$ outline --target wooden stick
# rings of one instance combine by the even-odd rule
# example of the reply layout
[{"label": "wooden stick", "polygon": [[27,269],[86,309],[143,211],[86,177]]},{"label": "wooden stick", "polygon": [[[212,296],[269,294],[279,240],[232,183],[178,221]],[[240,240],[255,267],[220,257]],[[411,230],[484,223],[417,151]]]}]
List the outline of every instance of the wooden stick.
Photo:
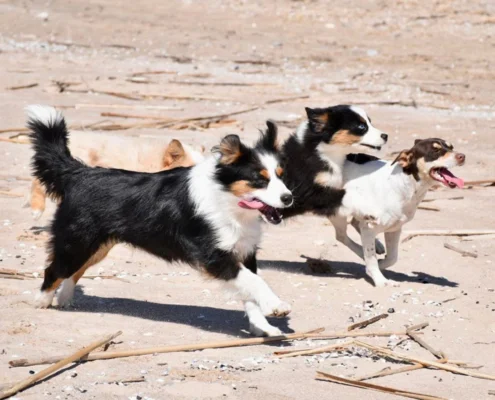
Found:
[{"label": "wooden stick", "polygon": [[115,117],[122,118],[143,119],[150,119],[155,120],[168,121],[168,120],[172,121],[174,119],[168,118],[166,118],[158,116],[142,115],[128,114],[109,112],[103,112],[99,114],[103,117]]},{"label": "wooden stick", "polygon": [[353,344],[353,340],[347,342],[325,346],[317,348],[303,350],[297,351],[298,350],[288,353],[281,354],[273,353],[279,358],[286,358],[299,356],[304,355],[310,355],[319,354],[327,352],[338,349],[343,349],[352,344]]},{"label": "wooden stick", "polygon": [[398,374],[412,371],[423,368],[425,367],[421,364],[416,363],[414,364],[395,369],[388,367],[377,372],[362,376],[353,378],[354,380],[358,381],[362,381],[381,377]]},{"label": "wooden stick", "polygon": [[15,138],[8,138],[0,137],[0,141],[4,142],[8,142],[18,144],[28,144],[32,143],[28,140],[24,140]]},{"label": "wooden stick", "polygon": [[99,340],[80,350],[68,357],[62,358],[59,362],[23,380],[7,390],[2,392],[0,395],[0,399],[4,399],[13,395],[23,390],[60,369],[68,364],[78,361],[92,351],[117,337],[123,333],[119,330],[118,332]]},{"label": "wooden stick", "polygon": [[[406,336],[408,332],[412,332],[416,331],[421,330],[429,326],[429,322],[424,322],[419,324],[413,325],[411,326],[406,329]],[[420,332],[415,332],[418,333]]]},{"label": "wooden stick", "polygon": [[316,380],[323,380],[361,388],[365,389],[369,389],[381,392],[390,393],[400,396],[410,398],[422,400],[447,400],[447,399],[429,395],[413,392],[408,391],[384,386],[361,382],[340,377],[326,373],[321,371],[317,371]]},{"label": "wooden stick", "polygon": [[442,210],[438,207],[432,206],[423,206],[421,205],[417,207],[418,209],[430,211],[434,211],[438,212]]},{"label": "wooden stick", "polygon": [[[398,374],[412,371],[425,368],[425,366],[418,363],[414,363],[413,365],[409,365],[396,369],[392,369],[388,367],[380,371],[359,377],[353,379],[360,381],[372,379],[381,377],[386,376]],[[467,369],[469,364],[464,362],[444,359],[441,359],[437,361],[442,364],[445,363],[465,366],[463,367]],[[477,368],[481,368],[481,366],[473,366]]]},{"label": "wooden stick", "polygon": [[374,336],[381,337],[394,335],[399,336],[407,335],[407,331],[386,331],[356,332],[338,332],[326,334],[308,334],[308,338],[314,339],[325,340],[341,338],[354,337],[372,337]]},{"label": "wooden stick", "polygon": [[388,317],[388,314],[384,313],[369,319],[350,325],[346,330],[351,331],[357,329],[362,329],[376,322],[386,318]]},{"label": "wooden stick", "polygon": [[474,258],[478,258],[478,254],[474,252],[466,251],[468,250],[463,250],[452,245],[447,243],[444,243],[444,247],[448,249],[456,252],[460,254],[464,257],[466,256]]},{"label": "wooden stick", "polygon": [[22,194],[14,193],[7,191],[0,191],[0,196],[14,197],[17,198],[24,197],[24,195]]},{"label": "wooden stick", "polygon": [[402,243],[406,242],[417,236],[461,236],[482,235],[486,235],[495,234],[495,230],[491,229],[452,229],[450,230],[425,230],[407,231],[405,232],[407,236],[402,240]]},{"label": "wooden stick", "polygon": [[355,342],[356,346],[357,345],[371,350],[375,352],[398,360],[407,361],[413,363],[419,363],[425,366],[435,367],[435,368],[444,370],[468,376],[476,377],[482,379],[495,380],[495,376],[490,375],[466,370],[446,364],[443,364],[438,362],[425,360],[412,356],[405,355],[398,353],[376,346],[357,340]]},{"label": "wooden stick", "polygon": [[111,384],[124,383],[122,384],[131,383],[145,382],[146,380],[144,376],[135,376],[137,377],[121,378],[116,378],[108,381],[102,382],[96,382],[97,384],[102,383]]},{"label": "wooden stick", "polygon": [[13,90],[26,89],[31,88],[39,86],[39,84],[37,83],[30,83],[32,84],[28,84],[16,86],[7,87],[6,89],[8,90],[15,91]]},{"label": "wooden stick", "polygon": [[302,95],[300,96],[290,97],[275,99],[269,100],[265,102],[266,105],[271,104],[273,104],[283,102],[288,102],[296,100],[305,99],[309,98],[311,96],[307,95]]},{"label": "wooden stick", "polygon": [[[320,328],[311,331],[300,333],[296,333],[279,336],[258,338],[253,338],[230,340],[226,341],[214,342],[186,345],[177,345],[139,349],[111,352],[100,352],[87,355],[81,360],[88,361],[128,357],[155,354],[200,350],[216,348],[226,348],[255,345],[280,341],[300,339],[306,338],[308,334],[322,332],[325,328]],[[53,357],[43,358],[36,360],[19,359],[10,361],[9,364],[12,367],[18,367],[45,364],[52,364],[64,358],[64,356],[55,356]]]},{"label": "wooden stick", "polygon": [[169,84],[187,85],[210,86],[243,86],[241,87],[250,86],[280,86],[279,84],[273,83],[251,82],[215,82],[193,81],[173,80],[169,80]]},{"label": "wooden stick", "polygon": [[422,347],[424,348],[434,355],[436,358],[441,359],[445,359],[447,358],[444,352],[436,350],[433,348],[428,344],[421,338],[418,335],[411,331],[408,331],[407,333],[409,337],[417,343]]},{"label": "wooden stick", "polygon": [[144,71],[132,73],[131,76],[136,77],[136,76],[149,75],[168,74],[177,74],[177,72],[175,71],[159,70],[156,70],[152,71]]},{"label": "wooden stick", "polygon": [[23,127],[21,128],[8,128],[0,129],[0,133],[21,132],[30,132],[30,129],[26,128],[27,127]]}]

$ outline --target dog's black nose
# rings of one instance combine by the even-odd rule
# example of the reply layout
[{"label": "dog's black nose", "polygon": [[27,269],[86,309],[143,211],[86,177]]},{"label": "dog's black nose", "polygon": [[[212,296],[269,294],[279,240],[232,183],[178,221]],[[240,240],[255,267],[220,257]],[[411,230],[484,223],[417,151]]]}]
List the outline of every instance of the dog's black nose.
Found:
[{"label": "dog's black nose", "polygon": [[288,205],[292,203],[293,199],[293,198],[292,194],[288,193],[286,193],[281,196],[281,200],[284,205]]},{"label": "dog's black nose", "polygon": [[465,154],[461,153],[457,153],[455,156],[456,160],[457,160],[458,164],[463,164],[465,161]]},{"label": "dog's black nose", "polygon": [[385,142],[387,142],[388,138],[388,134],[383,133],[382,132],[381,137]]}]

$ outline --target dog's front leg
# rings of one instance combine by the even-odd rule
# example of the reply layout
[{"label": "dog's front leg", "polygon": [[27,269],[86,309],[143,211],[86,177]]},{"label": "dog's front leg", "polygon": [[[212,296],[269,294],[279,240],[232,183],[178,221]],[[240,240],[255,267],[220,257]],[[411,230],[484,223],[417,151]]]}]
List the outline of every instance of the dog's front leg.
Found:
[{"label": "dog's front leg", "polygon": [[387,286],[393,284],[393,282],[388,281],[381,272],[376,255],[375,246],[375,241],[376,235],[373,229],[368,226],[367,222],[363,222],[360,224],[361,236],[363,245],[364,253],[364,259],[366,266],[366,271],[373,281],[376,287],[380,287]]},{"label": "dog's front leg", "polygon": [[255,336],[277,336],[283,334],[278,328],[271,325],[267,320],[260,308],[255,302],[251,301],[245,301],[244,304],[246,314],[249,320],[250,327],[249,331]]},{"label": "dog's front leg", "polygon": [[[375,247],[376,253],[380,255],[385,254],[385,247],[380,240],[376,238],[375,241]],[[361,234],[360,223],[357,219],[353,218],[352,217],[351,224],[358,233]]]},{"label": "dog's front leg", "polygon": [[244,301],[246,311],[253,333],[259,335],[267,335],[271,336],[280,334],[279,330],[268,323],[265,316],[271,316],[282,317],[290,314],[291,308],[289,304],[280,300],[280,298],[276,295],[262,278],[241,264],[237,276],[229,281],[229,282],[241,296]]},{"label": "dog's front leg", "polygon": [[379,268],[382,270],[386,269],[392,266],[397,262],[398,256],[399,243],[401,234],[401,230],[400,227],[397,231],[389,232],[385,232],[385,241],[387,250],[387,254],[384,259],[379,261]]},{"label": "dog's front leg", "polygon": [[347,218],[339,216],[335,216],[330,218],[329,218],[334,227],[336,235],[336,240],[342,243],[355,253],[359,258],[363,259],[364,256],[363,247],[357,243],[352,240],[347,234]]}]

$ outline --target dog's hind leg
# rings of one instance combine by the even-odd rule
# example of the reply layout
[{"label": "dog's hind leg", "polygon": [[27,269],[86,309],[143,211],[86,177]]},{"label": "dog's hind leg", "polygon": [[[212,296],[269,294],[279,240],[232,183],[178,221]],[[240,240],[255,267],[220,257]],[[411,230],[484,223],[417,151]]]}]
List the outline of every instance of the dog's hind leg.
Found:
[{"label": "dog's hind leg", "polygon": [[330,218],[330,220],[334,227],[337,241],[341,242],[351,250],[359,257],[363,259],[364,256],[363,247],[351,239],[347,234],[347,219],[344,217],[335,216]]},{"label": "dog's hind leg", "polygon": [[401,233],[401,229],[391,232],[385,232],[385,240],[387,251],[387,255],[383,260],[379,260],[379,266],[381,270],[387,269],[392,266],[397,262],[398,256],[399,244]]},{"label": "dog's hind leg", "polygon": [[[376,254],[377,254],[381,255],[386,253],[385,247],[379,239],[375,239],[375,246]],[[360,225],[359,221],[352,217],[351,224],[359,234],[361,234]]]},{"label": "dog's hind leg", "polygon": [[57,265],[53,260],[49,267],[46,268],[44,274],[44,280],[42,286],[35,299],[35,308],[48,308],[52,303],[55,292],[62,282],[64,278],[59,277]]},{"label": "dog's hind leg", "polygon": [[87,269],[101,261],[106,257],[108,253],[114,245],[114,242],[109,241],[98,248],[89,258],[82,267],[77,270],[71,277],[63,281],[59,291],[57,292],[56,305],[60,307],[65,307],[70,305],[72,299],[74,294],[74,290],[76,285],[78,281],[84,274]]},{"label": "dog's hind leg", "polygon": [[361,236],[363,245],[364,253],[364,259],[366,266],[366,271],[377,287],[389,286],[390,285],[398,286],[398,284],[387,280],[382,273],[379,267],[378,261],[376,256],[375,245],[375,241],[376,235],[374,231],[367,226],[367,222],[363,222],[360,227],[361,229]]},{"label": "dog's hind leg", "polygon": [[44,212],[46,203],[46,193],[44,187],[38,179],[34,179],[31,186],[29,203],[31,210],[32,215],[35,220],[38,220]]}]

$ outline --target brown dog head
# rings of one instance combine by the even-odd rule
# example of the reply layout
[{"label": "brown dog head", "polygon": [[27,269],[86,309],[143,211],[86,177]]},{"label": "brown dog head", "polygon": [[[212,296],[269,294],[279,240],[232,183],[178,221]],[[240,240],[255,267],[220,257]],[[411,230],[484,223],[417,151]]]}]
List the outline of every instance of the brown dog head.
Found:
[{"label": "brown dog head", "polygon": [[458,178],[450,172],[449,168],[463,165],[465,161],[465,156],[463,153],[455,152],[452,145],[448,142],[444,140],[436,138],[428,139],[417,139],[411,149],[401,151],[392,164],[396,163],[400,165],[405,173],[413,176],[417,182],[421,180],[432,182],[437,181],[450,188],[463,187],[464,183],[462,179]]}]

